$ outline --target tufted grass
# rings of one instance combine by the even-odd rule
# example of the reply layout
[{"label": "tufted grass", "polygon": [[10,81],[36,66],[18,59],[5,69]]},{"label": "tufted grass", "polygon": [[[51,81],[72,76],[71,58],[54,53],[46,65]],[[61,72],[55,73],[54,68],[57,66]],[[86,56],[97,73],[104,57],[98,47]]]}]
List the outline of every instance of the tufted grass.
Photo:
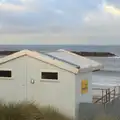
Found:
[{"label": "tufted grass", "polygon": [[58,111],[51,107],[39,107],[39,105],[36,105],[32,103],[27,102],[19,103],[8,103],[6,104],[1,102],[0,105],[0,120],[70,120],[70,119],[63,115],[58,112]]}]

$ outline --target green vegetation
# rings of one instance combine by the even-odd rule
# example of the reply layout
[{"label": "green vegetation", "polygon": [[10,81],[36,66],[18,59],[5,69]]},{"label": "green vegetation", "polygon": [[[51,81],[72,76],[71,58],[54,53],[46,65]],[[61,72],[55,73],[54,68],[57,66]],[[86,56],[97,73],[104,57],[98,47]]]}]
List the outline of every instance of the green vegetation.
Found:
[{"label": "green vegetation", "polygon": [[58,112],[54,109],[50,107],[37,107],[39,106],[31,103],[26,102],[20,103],[14,104],[16,103],[11,103],[5,104],[1,102],[0,105],[0,120],[68,120],[70,119],[66,117]]},{"label": "green vegetation", "polygon": [[[7,104],[0,102],[0,120],[70,120],[70,119],[63,115],[58,112],[58,111],[51,107],[39,107],[39,105],[37,105],[30,103],[26,102],[20,103],[9,103]],[[85,118],[87,119],[84,120],[119,120],[119,118],[116,118],[109,115],[101,115],[94,118],[90,119]],[[82,120],[84,119],[80,119],[78,120]]]}]

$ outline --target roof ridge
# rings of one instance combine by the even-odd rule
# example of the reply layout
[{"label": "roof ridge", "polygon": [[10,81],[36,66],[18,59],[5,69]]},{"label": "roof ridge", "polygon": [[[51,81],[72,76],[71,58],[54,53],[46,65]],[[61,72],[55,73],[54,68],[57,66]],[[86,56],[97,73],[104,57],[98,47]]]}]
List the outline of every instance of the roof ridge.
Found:
[{"label": "roof ridge", "polygon": [[81,55],[78,55],[70,51],[64,50],[64,52],[68,52],[66,53],[76,56],[82,57],[83,59],[90,60],[92,62],[96,62],[97,64],[97,62],[89,58],[87,58]]}]

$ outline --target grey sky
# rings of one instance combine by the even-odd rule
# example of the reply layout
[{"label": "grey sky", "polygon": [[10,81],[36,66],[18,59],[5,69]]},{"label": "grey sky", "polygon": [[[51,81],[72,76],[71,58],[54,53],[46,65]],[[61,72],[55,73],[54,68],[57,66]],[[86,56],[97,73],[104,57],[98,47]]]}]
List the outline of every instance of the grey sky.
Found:
[{"label": "grey sky", "polygon": [[81,0],[46,0],[1,0],[0,3],[0,44],[120,44],[120,39],[119,41],[120,35],[119,36],[120,26],[120,12],[119,7],[120,1],[116,0],[112,1],[112,0],[107,1],[105,0],[95,0],[97,1],[91,0],[87,1]]}]

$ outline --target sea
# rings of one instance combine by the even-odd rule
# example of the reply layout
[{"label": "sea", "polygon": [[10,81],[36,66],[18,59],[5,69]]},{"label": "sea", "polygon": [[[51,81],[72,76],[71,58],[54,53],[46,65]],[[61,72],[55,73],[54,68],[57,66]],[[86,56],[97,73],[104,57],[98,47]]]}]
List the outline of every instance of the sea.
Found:
[{"label": "sea", "polygon": [[120,53],[120,45],[70,45],[72,44],[68,45],[64,45],[65,44],[61,45],[0,45],[0,51],[9,50],[21,50],[26,49],[38,51],[54,51],[60,49],[64,49],[69,50],[76,51],[80,52],[78,51],[84,51],[88,52],[86,51],[93,52],[109,52],[116,53]]}]

